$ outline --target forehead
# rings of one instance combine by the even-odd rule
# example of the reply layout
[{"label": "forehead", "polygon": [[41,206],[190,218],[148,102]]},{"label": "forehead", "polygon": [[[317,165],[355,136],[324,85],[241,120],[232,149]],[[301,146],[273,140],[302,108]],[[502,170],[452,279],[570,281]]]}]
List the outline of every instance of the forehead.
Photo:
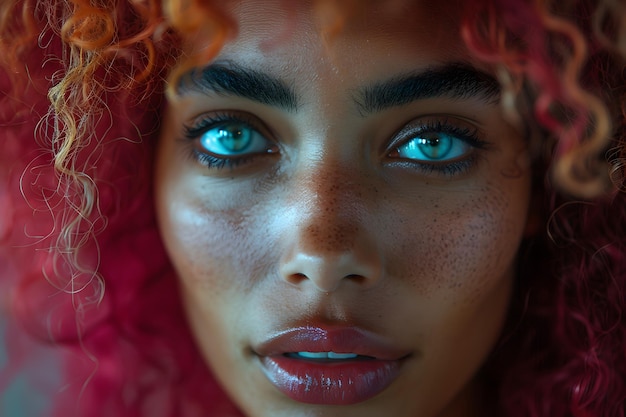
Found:
[{"label": "forehead", "polygon": [[408,70],[413,70],[439,62],[460,61],[472,61],[459,36],[460,9],[455,1],[407,0],[376,1],[368,0],[335,2],[329,1],[244,0],[228,2],[222,6],[227,14],[233,18],[237,26],[237,35],[225,45],[218,59],[241,61],[278,72],[293,72],[298,70],[315,68],[319,76],[324,67],[329,71],[359,78],[366,72],[376,77],[384,75],[386,67]]}]

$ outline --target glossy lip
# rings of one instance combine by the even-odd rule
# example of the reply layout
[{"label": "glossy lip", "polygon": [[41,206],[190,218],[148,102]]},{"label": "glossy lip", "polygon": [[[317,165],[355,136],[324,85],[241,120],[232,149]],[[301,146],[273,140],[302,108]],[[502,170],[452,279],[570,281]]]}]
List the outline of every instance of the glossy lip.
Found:
[{"label": "glossy lip", "polygon": [[[377,334],[355,327],[330,328],[310,326],[301,326],[278,332],[254,348],[254,352],[258,355],[265,375],[276,388],[293,400],[305,403],[333,405],[346,405],[364,401],[380,393],[392,383],[399,375],[402,362],[410,356],[410,352],[396,347],[389,341]],[[368,358],[326,361],[318,361],[288,356],[287,354],[303,351],[316,352],[355,353]]]}]

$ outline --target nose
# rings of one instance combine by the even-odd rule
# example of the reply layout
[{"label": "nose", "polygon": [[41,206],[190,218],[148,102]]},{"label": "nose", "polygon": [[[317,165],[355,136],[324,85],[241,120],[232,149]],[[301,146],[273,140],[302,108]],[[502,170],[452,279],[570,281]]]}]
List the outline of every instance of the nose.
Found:
[{"label": "nose", "polygon": [[283,279],[292,284],[302,286],[311,286],[322,292],[332,292],[337,290],[343,285],[350,285],[359,288],[370,288],[380,282],[383,275],[383,258],[378,242],[375,224],[371,221],[374,199],[369,191],[366,176],[337,167],[333,168],[326,167],[299,174],[294,180],[289,192],[288,205],[290,214],[284,229],[286,245],[280,263],[280,273]]}]

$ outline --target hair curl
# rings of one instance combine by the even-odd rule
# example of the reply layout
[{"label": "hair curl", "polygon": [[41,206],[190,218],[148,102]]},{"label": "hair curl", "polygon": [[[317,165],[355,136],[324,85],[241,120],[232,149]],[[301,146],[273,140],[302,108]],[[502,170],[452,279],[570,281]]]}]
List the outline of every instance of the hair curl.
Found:
[{"label": "hair curl", "polygon": [[[3,152],[0,156],[0,274],[15,315],[39,339],[67,348],[63,358],[64,380],[71,381],[64,393],[55,395],[53,415],[179,416],[234,415],[238,413],[205,367],[186,325],[173,272],[158,235],[152,204],[151,176],[153,151],[167,78],[214,57],[237,30],[234,21],[215,4],[200,0],[9,0],[0,4],[0,121],[3,127]],[[534,417],[624,417],[626,400],[626,321],[623,310],[626,300],[626,206],[624,166],[626,155],[626,90],[623,69],[626,56],[626,5],[616,0],[592,1],[471,0],[461,3],[466,8],[460,31],[475,56],[493,67],[504,89],[502,103],[508,118],[527,132],[536,154],[536,211],[544,214],[542,230],[525,242],[520,254],[520,276],[507,328],[485,371],[498,394],[497,408],[502,415]],[[360,2],[319,0],[315,4],[328,38],[337,35]],[[14,324],[7,345],[11,359],[0,379],[0,388],[7,385],[29,358]],[[183,56],[185,39],[201,31],[214,41],[204,49]]]}]

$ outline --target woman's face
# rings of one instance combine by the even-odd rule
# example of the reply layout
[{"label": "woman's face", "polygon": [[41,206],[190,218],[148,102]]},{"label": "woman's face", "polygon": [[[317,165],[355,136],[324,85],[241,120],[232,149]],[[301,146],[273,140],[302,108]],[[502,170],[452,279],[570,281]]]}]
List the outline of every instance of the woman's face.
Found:
[{"label": "woman's face", "polygon": [[[268,417],[323,416],[465,416],[474,408],[479,385],[475,376],[498,338],[507,309],[515,272],[516,255],[525,227],[530,189],[530,176],[525,141],[502,117],[497,86],[489,72],[471,57],[459,39],[457,21],[449,2],[372,2],[367,10],[355,10],[337,34],[327,36],[333,24],[328,15],[302,2],[241,1],[228,9],[238,23],[238,34],[213,61],[182,78],[166,112],[156,170],[157,205],[163,237],[179,276],[190,323],[204,357],[227,391],[247,415]],[[192,47],[202,48],[204,40],[198,37]]]}]

